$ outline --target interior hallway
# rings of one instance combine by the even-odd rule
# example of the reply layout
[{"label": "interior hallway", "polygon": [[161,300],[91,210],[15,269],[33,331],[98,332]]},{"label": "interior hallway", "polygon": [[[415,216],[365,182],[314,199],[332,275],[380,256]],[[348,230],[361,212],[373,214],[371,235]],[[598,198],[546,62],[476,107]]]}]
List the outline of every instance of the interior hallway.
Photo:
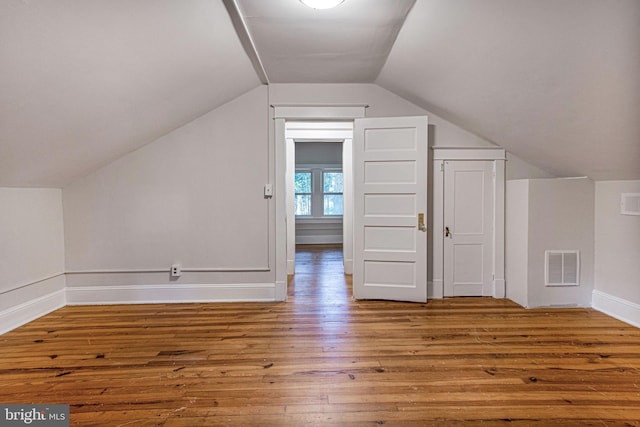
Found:
[{"label": "interior hallway", "polygon": [[296,245],[296,264],[295,275],[289,277],[288,298],[293,302],[300,304],[320,303],[325,304],[344,304],[352,298],[352,287],[351,276],[344,275],[342,245]]}]

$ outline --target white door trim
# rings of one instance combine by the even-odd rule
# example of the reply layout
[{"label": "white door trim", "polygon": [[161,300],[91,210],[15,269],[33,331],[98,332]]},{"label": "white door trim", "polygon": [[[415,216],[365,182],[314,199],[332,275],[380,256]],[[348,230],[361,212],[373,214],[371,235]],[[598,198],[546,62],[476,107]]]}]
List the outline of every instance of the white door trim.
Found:
[{"label": "white door trim", "polygon": [[[287,178],[287,142],[285,136],[285,124],[287,120],[347,120],[351,121],[357,118],[365,117],[366,104],[327,105],[319,104],[279,104],[272,106],[273,132],[271,136],[275,143],[275,157],[274,162],[275,166],[274,189],[275,213],[275,264],[276,286],[276,300],[286,301],[287,297],[287,199],[286,194]],[[342,157],[345,163],[346,158]],[[347,256],[345,247],[345,257]]]},{"label": "white door trim", "polygon": [[432,288],[429,293],[429,297],[440,299],[444,297],[444,210],[444,160],[489,160],[494,162],[493,198],[494,202],[493,211],[493,275],[493,288],[492,297],[497,298],[505,298],[504,234],[504,220],[505,168],[506,154],[505,150],[499,147],[432,147],[433,153],[433,201],[434,205],[433,214],[433,273]]}]

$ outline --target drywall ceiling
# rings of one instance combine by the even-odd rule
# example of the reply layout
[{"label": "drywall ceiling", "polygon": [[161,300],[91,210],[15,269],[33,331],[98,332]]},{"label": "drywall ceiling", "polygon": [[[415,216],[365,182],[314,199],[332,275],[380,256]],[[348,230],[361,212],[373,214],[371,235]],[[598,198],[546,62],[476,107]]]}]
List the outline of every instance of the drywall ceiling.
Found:
[{"label": "drywall ceiling", "polygon": [[437,114],[505,148],[518,156],[559,176],[588,176],[596,180],[619,179],[640,179],[640,0],[565,0],[551,1],[529,0],[418,0],[406,20],[376,83]]},{"label": "drywall ceiling", "polygon": [[4,0],[0,4],[0,163],[0,186],[32,186],[59,187],[147,143],[260,84],[251,64],[242,47],[222,2],[208,0]]},{"label": "drywall ceiling", "polygon": [[[307,9],[297,0],[224,0],[238,5],[271,83],[373,82],[559,176],[585,175],[595,179],[640,179],[640,0],[415,0],[347,0],[332,12]],[[222,0],[2,0],[0,8],[0,186],[60,187],[188,122],[261,83],[240,42]]]},{"label": "drywall ceiling", "polygon": [[348,0],[333,9],[323,10],[311,9],[297,0],[237,0],[240,12],[255,46],[270,83],[359,83],[372,82],[377,76],[409,11],[415,0]]}]

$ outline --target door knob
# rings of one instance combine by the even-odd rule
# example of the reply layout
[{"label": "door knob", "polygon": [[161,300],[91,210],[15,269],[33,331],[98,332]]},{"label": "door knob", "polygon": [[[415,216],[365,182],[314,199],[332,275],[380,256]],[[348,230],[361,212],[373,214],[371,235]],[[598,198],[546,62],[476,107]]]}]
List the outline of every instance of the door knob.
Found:
[{"label": "door knob", "polygon": [[449,237],[453,235],[452,234],[450,231],[448,226],[446,227],[445,228],[445,237]]},{"label": "door knob", "polygon": [[418,229],[421,231],[426,232],[426,225],[424,221],[424,213],[419,213],[418,216]]}]

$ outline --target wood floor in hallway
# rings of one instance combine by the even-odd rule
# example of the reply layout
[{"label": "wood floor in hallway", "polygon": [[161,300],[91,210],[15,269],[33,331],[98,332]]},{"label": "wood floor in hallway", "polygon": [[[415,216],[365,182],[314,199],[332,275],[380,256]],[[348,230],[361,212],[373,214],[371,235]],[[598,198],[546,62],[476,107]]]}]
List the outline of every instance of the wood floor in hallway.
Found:
[{"label": "wood floor in hallway", "polygon": [[554,309],[526,310],[509,301],[480,298],[461,298],[430,301],[426,304],[352,300],[350,277],[343,275],[341,248],[304,246],[298,249],[296,275],[289,278],[289,302],[282,303],[167,304],[65,307],[0,337],[0,403],[70,403],[72,426],[172,426],[241,425],[270,426],[343,425],[540,426],[640,426],[640,330],[591,309]]}]

